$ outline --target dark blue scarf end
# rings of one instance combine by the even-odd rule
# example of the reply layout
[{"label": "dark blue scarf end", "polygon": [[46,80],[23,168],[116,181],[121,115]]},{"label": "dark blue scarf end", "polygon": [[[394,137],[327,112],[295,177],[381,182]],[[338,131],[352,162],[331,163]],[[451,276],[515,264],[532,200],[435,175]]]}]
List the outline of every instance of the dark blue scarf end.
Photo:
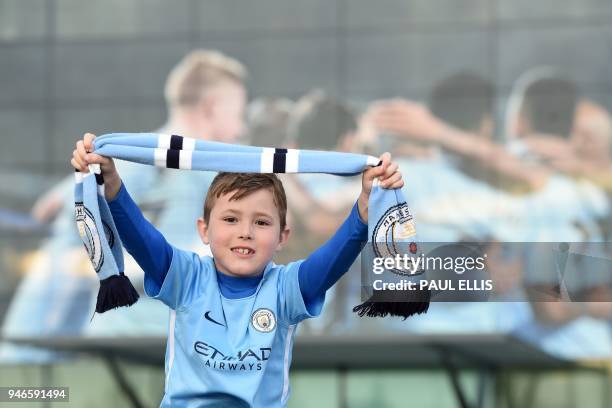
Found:
[{"label": "dark blue scarf end", "polygon": [[105,279],[100,282],[100,289],[98,293],[96,308],[96,313],[103,313],[109,310],[124,306],[131,306],[140,298],[138,293],[127,276],[122,273]]}]

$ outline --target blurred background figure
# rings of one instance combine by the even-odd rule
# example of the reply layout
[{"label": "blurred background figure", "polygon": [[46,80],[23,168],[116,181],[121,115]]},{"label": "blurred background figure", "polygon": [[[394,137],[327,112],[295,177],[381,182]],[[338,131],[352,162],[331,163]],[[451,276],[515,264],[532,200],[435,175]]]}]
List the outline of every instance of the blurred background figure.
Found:
[{"label": "blurred background figure", "polygon": [[449,125],[482,138],[490,140],[495,138],[495,92],[494,85],[487,79],[477,74],[469,72],[460,72],[437,83],[431,92],[429,106],[433,115],[441,119]]},{"label": "blurred background figure", "polygon": [[[612,123],[608,111],[598,104],[590,100],[582,98],[577,104],[568,140],[559,140],[549,137],[534,137],[526,139],[526,145],[531,152],[539,157],[554,171],[560,173],[573,180],[580,185],[592,185],[599,191],[604,192],[607,196],[609,209],[612,195]],[[595,216],[595,221],[599,224],[600,234],[592,234],[592,240],[610,241],[610,212],[600,211]]]},{"label": "blurred background figure", "polygon": [[287,142],[287,138],[289,122],[293,106],[293,102],[285,98],[277,98],[267,97],[253,100],[249,105],[247,110],[248,138],[249,144],[253,146],[272,147],[283,147]]},{"label": "blurred background figure", "polygon": [[[5,318],[2,331],[4,336],[23,337],[38,337],[80,335],[163,335],[166,331],[168,311],[143,295],[134,307],[92,316],[99,284],[97,278],[90,265],[75,227],[73,191],[74,179],[72,175],[42,196],[33,208],[33,215],[42,221],[53,222],[51,236],[37,254],[35,260],[19,285]],[[181,135],[206,140],[234,142],[243,131],[243,118],[246,93],[244,82],[246,71],[239,62],[216,51],[198,50],[190,53],[172,70],[166,82],[165,95],[168,112],[168,122],[155,132]],[[180,177],[170,171],[161,171],[153,167],[118,161],[117,165],[123,181],[136,201],[148,211],[148,215],[173,244],[202,248],[194,225],[183,225],[188,220],[197,219],[201,212],[201,204],[214,174],[207,172],[191,172]],[[57,358],[56,353],[4,344],[0,351],[0,358],[6,361],[31,362]],[[142,295],[143,273],[135,263],[127,261],[126,272]]]},{"label": "blurred background figure", "polygon": [[510,141],[527,138],[535,135],[550,136],[567,139],[570,134],[579,97],[579,93],[576,84],[562,74],[559,70],[552,67],[537,67],[529,70],[521,75],[516,81],[511,92],[506,109],[506,138]]},{"label": "blurred background figure", "polygon": [[473,73],[462,72],[450,76],[435,85],[431,92],[429,108],[415,101],[398,99],[374,102],[364,114],[365,119],[376,132],[394,136],[395,152],[405,159],[400,163],[410,187],[403,189],[419,223],[419,238],[432,242],[456,242],[466,238],[480,239],[490,236],[491,225],[486,218],[496,207],[502,192],[498,191],[497,174],[493,171],[502,160],[498,156],[505,153],[492,139],[495,126],[493,116],[493,87],[487,80]]},{"label": "blurred background figure", "polygon": [[548,139],[527,140],[527,145],[531,151],[548,160],[547,164],[553,169],[576,179],[584,179],[592,182],[609,193],[611,184],[612,148],[612,123],[608,111],[596,102],[583,98],[578,102],[575,112],[571,130],[567,142],[562,144]]},{"label": "blurred background figure", "polygon": [[415,142],[439,148],[445,155],[443,159],[466,175],[486,182],[493,187],[511,191],[530,191],[540,189],[547,179],[547,172],[541,167],[527,164],[507,152],[505,148],[497,143],[494,134],[496,128],[493,118],[494,106],[494,96],[492,84],[485,79],[473,73],[459,73],[445,79],[435,86],[430,97],[430,108],[414,101],[396,100],[374,104],[367,115],[374,126],[381,131],[393,134],[412,143],[403,149],[410,151]]},{"label": "blurred background figure", "polygon": [[571,139],[571,144],[576,156],[575,162],[567,162],[559,161],[560,169],[576,176],[589,178],[599,184],[609,192],[611,191],[609,175],[612,164],[612,123],[609,112],[600,105],[585,98],[579,102],[576,110],[574,124]]},{"label": "blurred background figure", "polygon": [[[571,142],[573,154],[550,164],[558,170],[580,179],[587,179],[606,192],[608,199],[609,207],[612,208],[612,121],[607,110],[595,102],[583,99],[578,105]],[[599,219],[603,241],[612,243],[612,209],[606,214],[602,214]],[[608,245],[610,254],[612,252],[612,245]]]},{"label": "blurred background figure", "polygon": [[357,121],[355,115],[350,108],[343,103],[327,95],[320,89],[310,91],[297,101],[290,120],[288,137],[291,145],[297,148],[313,150],[333,150],[345,152],[353,152],[359,149],[353,144],[357,129]]}]

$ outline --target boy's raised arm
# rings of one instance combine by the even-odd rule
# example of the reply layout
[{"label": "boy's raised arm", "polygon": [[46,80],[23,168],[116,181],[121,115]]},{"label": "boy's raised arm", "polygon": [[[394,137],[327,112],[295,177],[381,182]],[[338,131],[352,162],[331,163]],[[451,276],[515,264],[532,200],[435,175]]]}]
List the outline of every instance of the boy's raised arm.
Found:
[{"label": "boy's raised arm", "polygon": [[77,170],[85,173],[89,172],[88,164],[99,164],[104,177],[105,195],[119,235],[124,246],[134,258],[145,273],[145,279],[152,279],[160,288],[171,265],[173,251],[171,247],[163,236],[145,217],[129,195],[123,184],[112,159],[92,153],[95,135],[88,133],[77,142],[71,161],[72,166]]},{"label": "boy's raised arm", "polygon": [[352,209],[350,214],[332,237],[320,247],[309,255],[300,266],[298,275],[300,291],[307,307],[319,297],[320,297],[346,273],[361,251],[363,243],[367,240],[367,226],[360,218],[357,203]]},{"label": "boy's raised arm", "polygon": [[368,201],[374,179],[378,177],[381,187],[392,189],[403,187],[403,180],[396,163],[391,162],[391,156],[388,152],[380,157],[381,165],[366,170],[362,176],[362,191],[357,202],[353,207],[349,216],[330,239],[306,258],[300,266],[298,274],[301,293],[307,306],[312,301],[321,296],[346,273],[361,251],[363,244],[367,241]]}]

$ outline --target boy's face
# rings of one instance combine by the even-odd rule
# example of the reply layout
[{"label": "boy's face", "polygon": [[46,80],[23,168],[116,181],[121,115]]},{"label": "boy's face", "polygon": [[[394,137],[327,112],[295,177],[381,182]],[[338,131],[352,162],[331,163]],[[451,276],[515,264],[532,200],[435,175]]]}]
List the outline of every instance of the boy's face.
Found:
[{"label": "boy's face", "polygon": [[289,229],[280,232],[280,219],[279,212],[273,200],[272,192],[268,189],[261,189],[238,200],[229,200],[233,192],[220,196],[212,207],[208,225],[203,218],[198,219],[198,230],[204,243],[209,244],[214,258],[215,264],[219,272],[232,276],[253,276],[261,274],[266,266],[272,259],[274,253],[282,248],[289,235]]}]

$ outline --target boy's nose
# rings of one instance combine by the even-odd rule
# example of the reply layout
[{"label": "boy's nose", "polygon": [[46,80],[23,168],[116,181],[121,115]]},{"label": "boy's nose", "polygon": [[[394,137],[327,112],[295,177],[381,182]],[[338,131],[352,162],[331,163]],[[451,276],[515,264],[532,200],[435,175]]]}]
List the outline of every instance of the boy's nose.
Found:
[{"label": "boy's nose", "polygon": [[252,232],[251,225],[248,223],[246,223],[241,226],[241,228],[239,238],[244,239],[252,239]]}]

